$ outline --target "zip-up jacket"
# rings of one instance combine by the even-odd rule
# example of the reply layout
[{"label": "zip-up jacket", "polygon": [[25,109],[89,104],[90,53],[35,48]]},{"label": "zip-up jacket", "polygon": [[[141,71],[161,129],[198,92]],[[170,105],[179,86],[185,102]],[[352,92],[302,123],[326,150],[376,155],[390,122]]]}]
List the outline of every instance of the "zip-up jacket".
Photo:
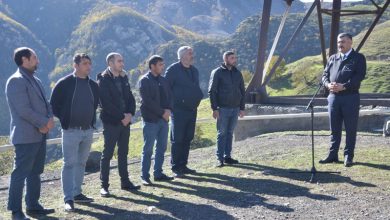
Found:
[{"label": "zip-up jacket", "polygon": [[[53,114],[59,119],[61,123],[61,127],[68,130],[70,121],[72,105],[75,93],[76,83],[77,83],[76,76],[72,73],[60,79],[56,84],[53,89],[50,101],[51,106],[52,104]],[[97,83],[93,80],[88,77],[88,84],[94,100],[94,114],[93,119],[91,123],[91,127],[94,127],[96,120],[96,111],[99,101],[99,91]]]},{"label": "zip-up jacket", "polygon": [[168,67],[166,71],[165,76],[169,83],[172,91],[174,102],[174,107],[173,111],[179,110],[190,111],[196,111],[203,97],[203,94],[199,85],[199,73],[197,69],[192,65],[190,67],[187,73],[184,67],[179,60],[179,62],[174,63]]},{"label": "zip-up jacket", "polygon": [[230,70],[223,64],[217,68],[212,71],[209,83],[209,88],[208,92],[210,97],[211,106],[212,110],[217,110],[222,107],[233,108],[239,107],[241,111],[245,109],[245,90],[244,81],[241,73],[238,69],[234,67]]},{"label": "zip-up jacket", "polygon": [[[173,101],[170,87],[168,81],[164,78],[160,76],[154,77],[150,71],[143,76],[139,82],[139,86],[141,98],[141,106],[140,108],[143,120],[146,122],[155,123],[161,118],[164,113],[164,109],[170,109],[172,112],[173,106]],[[165,97],[165,100],[161,100],[162,91],[164,92],[163,96]],[[160,85],[163,88],[160,91]]]},{"label": "zip-up jacket", "polygon": [[[101,73],[97,74],[97,80],[99,88],[99,92],[100,102],[102,110],[100,116],[102,122],[115,125],[121,124],[121,120],[124,119],[124,113],[131,113],[134,117],[136,106],[135,99],[132,93],[129,82],[128,83],[128,78],[125,74],[119,77],[121,83],[122,91],[122,97],[120,92],[115,84],[113,74],[107,69]],[[124,107],[123,111],[120,107],[121,103],[121,97],[124,102]]]}]

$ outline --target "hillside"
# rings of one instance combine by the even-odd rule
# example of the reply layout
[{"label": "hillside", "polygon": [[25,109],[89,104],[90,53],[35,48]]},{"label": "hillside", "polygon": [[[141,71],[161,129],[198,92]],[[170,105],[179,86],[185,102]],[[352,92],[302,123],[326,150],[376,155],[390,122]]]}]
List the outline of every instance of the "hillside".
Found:
[{"label": "hillside", "polygon": [[[6,81],[10,75],[14,73],[17,68],[13,60],[13,52],[15,48],[23,46],[29,46],[35,49],[39,56],[39,59],[49,63],[54,61],[50,53],[46,46],[42,44],[32,32],[25,26],[9,17],[0,11],[0,25],[1,29],[0,34],[0,67],[1,65],[0,76],[0,134],[9,133],[9,113],[5,98],[5,87]],[[45,65],[40,65],[38,71],[38,75],[46,86],[48,84],[48,79],[47,75],[52,67]]]},{"label": "hillside", "polygon": [[55,80],[72,70],[71,58],[77,52],[86,52],[91,56],[93,63],[93,75],[102,70],[106,67],[105,58],[108,53],[114,51],[121,53],[125,57],[126,68],[133,68],[158,45],[174,39],[175,35],[155,22],[131,9],[117,6],[106,3],[95,7],[88,15],[84,17],[79,25],[72,33],[67,47],[56,52],[59,56],[57,57],[56,66],[50,76],[51,80]]},{"label": "hillside", "polygon": [[[390,84],[388,83],[390,80],[390,52],[388,43],[383,42],[390,42],[390,20],[383,23],[378,25],[373,31],[360,52],[366,56],[367,60],[367,73],[366,78],[362,83],[361,92],[368,93],[390,93]],[[306,57],[295,62],[291,63],[286,66],[286,71],[281,76],[270,83],[269,90],[270,95],[286,95],[311,94],[315,89],[323,70],[322,61],[320,56],[313,56],[309,57]],[[354,45],[356,46],[361,40],[365,32],[365,30],[354,38]]]}]

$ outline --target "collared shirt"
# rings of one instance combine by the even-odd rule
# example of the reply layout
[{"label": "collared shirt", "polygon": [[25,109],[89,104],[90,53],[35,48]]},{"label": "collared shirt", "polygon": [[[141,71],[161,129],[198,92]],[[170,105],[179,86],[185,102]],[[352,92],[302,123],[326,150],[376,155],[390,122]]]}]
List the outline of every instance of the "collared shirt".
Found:
[{"label": "collared shirt", "polygon": [[352,47],[348,52],[344,54],[342,53],[340,53],[341,55],[342,60],[345,60],[349,55],[352,51]]}]

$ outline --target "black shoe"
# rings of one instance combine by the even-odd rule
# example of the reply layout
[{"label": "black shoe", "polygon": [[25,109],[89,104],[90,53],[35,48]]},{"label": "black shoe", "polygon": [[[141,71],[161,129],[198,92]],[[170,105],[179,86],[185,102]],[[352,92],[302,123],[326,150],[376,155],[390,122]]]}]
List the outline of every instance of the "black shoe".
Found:
[{"label": "black shoe", "polygon": [[181,178],[185,177],[185,173],[181,170],[172,170],[173,173],[175,178]]},{"label": "black shoe", "polygon": [[328,157],[319,161],[320,164],[332,163],[336,163],[339,162],[339,161],[337,157],[329,157],[328,155]]},{"label": "black shoe", "polygon": [[351,160],[350,157],[347,156],[349,155],[345,156],[344,161],[344,166],[347,167],[351,167],[353,164],[352,158]]},{"label": "black shoe", "polygon": [[137,190],[141,188],[142,187],[138,185],[134,185],[129,179],[128,181],[124,182],[121,183],[121,189],[124,190],[128,190],[126,191],[133,190]]},{"label": "black shoe", "polygon": [[110,195],[109,191],[107,187],[102,187],[100,191],[101,198],[102,197],[109,197]]},{"label": "black shoe", "polygon": [[12,212],[12,216],[11,219],[14,220],[27,220],[31,219],[29,218],[21,211],[15,211],[17,212]]},{"label": "black shoe", "polygon": [[77,203],[90,203],[94,201],[94,199],[86,196],[84,194],[80,194],[76,196],[74,196],[74,202]]},{"label": "black shoe", "polygon": [[217,166],[219,168],[224,166],[224,164],[223,160],[218,160],[216,164],[216,168]]},{"label": "black shoe", "polygon": [[67,212],[74,212],[75,210],[74,206],[74,202],[71,200],[69,200],[65,202],[64,211]]},{"label": "black shoe", "polygon": [[47,209],[43,208],[41,209],[35,209],[37,210],[31,209],[26,209],[26,214],[31,216],[38,215],[46,215],[54,213],[56,211],[53,209]]},{"label": "black shoe", "polygon": [[186,165],[182,170],[183,173],[186,174],[192,174],[196,173],[196,170],[188,168]]},{"label": "black shoe", "polygon": [[224,158],[224,163],[229,164],[238,164],[239,162],[239,161],[232,158]]},{"label": "black shoe", "polygon": [[147,178],[141,177],[141,181],[144,186],[151,186],[153,184],[150,180],[150,178]]},{"label": "black shoe", "polygon": [[165,174],[161,174],[160,176],[156,177],[154,177],[154,181],[171,181],[175,178],[173,177],[168,176]]}]

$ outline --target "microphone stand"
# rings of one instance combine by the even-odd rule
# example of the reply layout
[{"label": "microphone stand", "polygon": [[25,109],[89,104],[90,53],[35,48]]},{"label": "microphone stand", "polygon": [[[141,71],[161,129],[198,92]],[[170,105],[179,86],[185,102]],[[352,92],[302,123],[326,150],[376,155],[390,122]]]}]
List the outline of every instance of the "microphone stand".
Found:
[{"label": "microphone stand", "polygon": [[309,102],[306,108],[306,110],[310,109],[311,115],[311,136],[312,160],[312,167],[310,171],[296,171],[292,173],[311,173],[310,183],[314,183],[315,182],[316,174],[319,173],[341,173],[339,172],[335,172],[321,171],[317,171],[315,167],[314,156],[314,103],[315,99],[323,85],[321,81],[316,91]]}]

